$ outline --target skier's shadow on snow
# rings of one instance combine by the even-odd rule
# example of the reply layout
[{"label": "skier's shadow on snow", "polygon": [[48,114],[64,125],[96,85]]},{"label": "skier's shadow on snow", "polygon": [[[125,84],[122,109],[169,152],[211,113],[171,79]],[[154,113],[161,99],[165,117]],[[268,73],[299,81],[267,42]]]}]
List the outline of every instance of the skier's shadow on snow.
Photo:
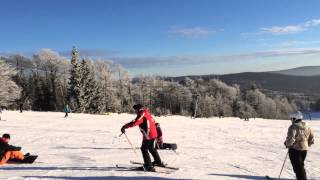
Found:
[{"label": "skier's shadow on snow", "polygon": [[[237,178],[242,179],[260,180],[265,180],[266,178],[266,176],[258,176],[244,175],[228,174],[217,174],[213,173],[208,175],[217,176],[224,176]],[[280,180],[294,180],[296,179],[280,178]],[[277,177],[276,179],[278,179]]]},{"label": "skier's shadow on snow", "polygon": [[[148,179],[155,180],[165,180],[174,179],[172,178],[155,177],[151,176],[129,176],[131,177],[125,176],[87,176],[79,177],[81,176],[76,177],[64,176],[23,176],[23,178],[27,178],[46,179],[54,179],[75,180],[89,180],[87,179],[94,180],[111,180],[115,179],[122,180],[150,180]],[[116,167],[21,167],[15,166],[17,167],[1,167],[0,170],[4,170],[6,171],[10,170],[14,171],[21,170],[29,170],[33,171],[35,170],[40,171],[38,170],[49,171],[59,170],[86,171],[105,171],[103,172],[110,171],[114,172],[119,171],[128,171],[135,172],[129,169],[120,169]],[[175,179],[178,180],[186,180],[184,179]],[[146,172],[142,172],[140,173],[144,173]]]},{"label": "skier's shadow on snow", "polygon": [[115,148],[99,147],[71,147],[61,146],[57,146],[53,148],[56,149],[86,149],[101,150],[132,150],[132,148]]},{"label": "skier's shadow on snow", "polygon": [[22,166],[16,166],[12,167],[0,167],[0,170],[6,170],[6,171],[10,170],[14,171],[21,170],[40,170],[44,171],[53,170],[63,170],[82,171],[119,171],[119,168],[115,167],[96,167],[92,166],[90,167],[86,166],[82,167],[50,167],[52,166],[44,167],[46,166],[42,167],[28,166],[30,167]]},{"label": "skier's shadow on snow", "polygon": [[[115,180],[113,179],[122,180],[159,180],[168,180],[173,178],[154,177],[150,176],[136,176],[132,177],[126,176],[93,176],[77,177],[59,176],[24,176],[24,178],[29,178],[52,179],[56,179],[73,180],[89,180],[87,179],[94,180]],[[176,179],[179,180],[184,180],[182,179]]]}]

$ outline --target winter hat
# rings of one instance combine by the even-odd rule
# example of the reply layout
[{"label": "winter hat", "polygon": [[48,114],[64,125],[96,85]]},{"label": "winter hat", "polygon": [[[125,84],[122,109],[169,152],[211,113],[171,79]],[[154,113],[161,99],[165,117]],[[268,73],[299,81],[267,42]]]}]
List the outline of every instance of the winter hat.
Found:
[{"label": "winter hat", "polygon": [[303,114],[299,111],[296,112],[290,115],[290,118],[296,120],[302,120],[303,118]]},{"label": "winter hat", "polygon": [[133,106],[133,109],[138,110],[142,108],[144,106],[140,104],[137,104]]},{"label": "winter hat", "polygon": [[2,138],[10,139],[10,134],[6,134],[8,133],[4,134],[3,133]]}]

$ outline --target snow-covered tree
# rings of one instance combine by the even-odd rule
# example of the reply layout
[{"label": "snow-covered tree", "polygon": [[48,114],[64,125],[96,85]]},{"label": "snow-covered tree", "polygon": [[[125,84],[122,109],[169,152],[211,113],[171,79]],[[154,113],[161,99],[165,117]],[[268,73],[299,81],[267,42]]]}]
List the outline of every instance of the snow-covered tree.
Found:
[{"label": "snow-covered tree", "polygon": [[95,112],[99,112],[100,97],[100,93],[97,88],[98,88],[96,83],[93,66],[91,62],[83,59],[81,63],[81,72],[82,74],[80,82],[80,86],[79,101],[80,112],[90,112],[94,113]]},{"label": "snow-covered tree", "polygon": [[17,86],[17,85],[12,79],[12,78],[16,73],[16,71],[12,68],[8,66],[10,65],[5,64],[1,59],[0,61],[0,85],[1,83],[0,90],[0,105],[6,106],[9,105],[14,102],[14,101],[20,97],[21,88]]},{"label": "snow-covered tree", "polygon": [[100,89],[100,96],[101,98],[99,110],[100,110],[100,113],[107,112],[111,111],[114,103],[114,99],[116,91],[116,90],[113,85],[112,72],[112,63],[109,61],[95,61],[94,64],[95,74],[96,76],[98,89]]},{"label": "snow-covered tree", "polygon": [[131,89],[131,79],[128,72],[124,67],[117,63],[113,69],[114,75],[116,81],[114,84],[116,85],[117,91],[117,100],[114,105],[118,110],[118,112],[128,112],[132,110],[132,105],[133,105],[131,92],[130,87]]},{"label": "snow-covered tree", "polygon": [[[42,87],[45,92],[44,96],[43,101],[45,101],[48,107],[44,110],[55,110],[60,109],[63,107],[64,101],[63,95],[66,94],[61,90],[63,81],[62,83],[60,76],[62,72],[61,70],[65,61],[63,57],[61,57],[58,53],[53,51],[49,49],[41,49],[38,53],[33,56],[33,61],[37,63],[37,67],[40,72],[37,76],[41,76],[42,81]],[[35,95],[34,98],[37,98],[37,95]]]},{"label": "snow-covered tree", "polygon": [[80,57],[79,52],[77,51],[75,47],[73,47],[71,55],[71,62],[70,75],[69,82],[68,93],[67,98],[70,104],[71,108],[76,110],[77,109],[79,108],[79,100],[81,84],[81,76]]}]

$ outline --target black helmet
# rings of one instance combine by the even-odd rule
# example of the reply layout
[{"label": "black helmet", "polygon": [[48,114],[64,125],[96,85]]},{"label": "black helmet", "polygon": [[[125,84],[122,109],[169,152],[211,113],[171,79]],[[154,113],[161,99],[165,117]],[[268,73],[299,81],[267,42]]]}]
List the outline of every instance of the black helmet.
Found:
[{"label": "black helmet", "polygon": [[133,109],[138,110],[142,108],[144,106],[140,104],[137,104],[133,106]]},{"label": "black helmet", "polygon": [[6,134],[8,133],[4,134],[3,133],[2,138],[10,139],[10,134]]}]

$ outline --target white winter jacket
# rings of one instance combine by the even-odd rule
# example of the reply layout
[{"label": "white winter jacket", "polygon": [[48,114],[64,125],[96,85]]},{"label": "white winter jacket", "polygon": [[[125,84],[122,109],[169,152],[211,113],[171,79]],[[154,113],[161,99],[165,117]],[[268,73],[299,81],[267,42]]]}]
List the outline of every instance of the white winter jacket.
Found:
[{"label": "white winter jacket", "polygon": [[302,151],[303,150],[308,150],[308,147],[314,144],[314,135],[310,127],[307,126],[305,122],[299,121],[300,122],[293,123],[288,129],[287,137],[285,143],[286,147]]}]

